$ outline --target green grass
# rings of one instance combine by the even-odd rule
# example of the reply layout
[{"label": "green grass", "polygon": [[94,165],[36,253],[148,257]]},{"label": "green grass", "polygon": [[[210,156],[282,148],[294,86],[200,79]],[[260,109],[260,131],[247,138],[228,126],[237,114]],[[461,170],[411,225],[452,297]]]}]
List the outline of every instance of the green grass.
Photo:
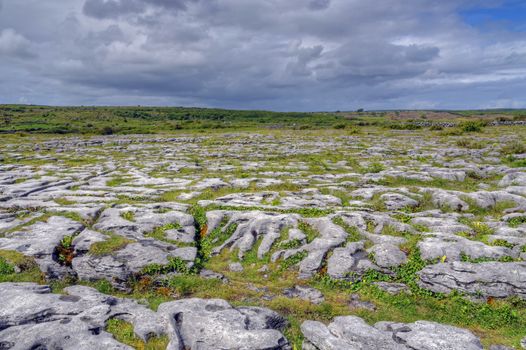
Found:
[{"label": "green grass", "polygon": [[180,229],[181,225],[177,223],[171,223],[161,226],[157,227],[151,232],[145,234],[146,237],[150,237],[158,240],[167,242],[169,243],[178,244],[177,242],[166,238],[166,231],[174,229]]},{"label": "green grass", "polygon": [[330,113],[307,113],[231,110],[176,107],[56,107],[40,106],[0,105],[0,114],[9,116],[0,127],[0,133],[14,133],[18,132],[31,133],[60,134],[98,134],[102,135],[121,134],[144,134],[174,132],[178,132],[182,130],[217,130],[234,128],[238,129],[271,126],[278,126],[282,128],[297,129],[308,126],[312,128],[324,128],[331,129],[336,122],[346,122],[345,117]]},{"label": "green grass", "polygon": [[181,274],[186,274],[190,273],[190,270],[185,262],[181,258],[177,257],[168,257],[168,262],[166,265],[156,264],[151,264],[144,267],[141,272],[147,275],[164,274],[172,272],[183,273]]},{"label": "green grass", "polygon": [[515,228],[525,223],[526,223],[526,215],[522,216],[520,216],[514,217],[509,220],[508,221],[509,226]]},{"label": "green grass", "polygon": [[285,259],[281,262],[281,268],[284,270],[296,265],[302,261],[308,254],[306,251],[301,251]]},{"label": "green grass", "polygon": [[106,186],[115,187],[122,185],[130,181],[130,178],[126,177],[114,177],[106,182]]},{"label": "green grass", "polygon": [[133,222],[135,217],[135,215],[133,211],[132,211],[121,212],[120,216],[126,220]]},{"label": "green grass", "polygon": [[523,139],[522,141],[518,140],[514,140],[504,145],[501,149],[502,153],[509,155],[526,153],[526,143]]},{"label": "green grass", "polygon": [[114,318],[107,321],[105,330],[109,333],[113,335],[116,340],[122,343],[130,346],[138,350],[164,350],[168,347],[169,340],[167,336],[155,337],[150,338],[146,343],[135,335],[133,325],[125,321]]},{"label": "green grass", "polygon": [[300,221],[298,224],[298,229],[302,231],[305,234],[307,243],[309,243],[313,241],[319,235],[318,231],[313,228],[312,226],[308,224],[304,221]]},{"label": "green grass", "polygon": [[113,234],[109,234],[107,240],[95,243],[91,245],[89,252],[92,255],[98,256],[107,255],[112,253],[123,248],[128,244],[134,242],[131,240],[118,235]]},{"label": "green grass", "polygon": [[[32,282],[41,283],[43,280],[43,275],[33,258],[27,257],[20,253],[15,251],[0,250],[0,283],[5,282]],[[21,272],[16,273],[15,268],[16,266]]]},{"label": "green grass", "polygon": [[357,228],[349,225],[345,223],[341,217],[335,217],[333,220],[334,223],[340,226],[346,231],[348,235],[347,238],[347,242],[355,242],[359,241],[363,238],[362,237]]},{"label": "green grass", "polygon": [[6,261],[3,257],[0,257],[0,276],[10,275],[15,273],[15,267],[11,264]]}]

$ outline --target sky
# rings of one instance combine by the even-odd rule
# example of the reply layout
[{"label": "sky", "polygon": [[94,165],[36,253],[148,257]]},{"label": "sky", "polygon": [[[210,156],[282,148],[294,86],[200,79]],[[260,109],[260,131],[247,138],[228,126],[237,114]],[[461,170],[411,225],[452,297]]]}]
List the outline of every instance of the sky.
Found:
[{"label": "sky", "polygon": [[322,111],[366,109],[455,109],[526,108],[526,0],[146,0],[0,0],[0,103],[21,103],[51,105],[127,105],[190,106],[289,111]]}]

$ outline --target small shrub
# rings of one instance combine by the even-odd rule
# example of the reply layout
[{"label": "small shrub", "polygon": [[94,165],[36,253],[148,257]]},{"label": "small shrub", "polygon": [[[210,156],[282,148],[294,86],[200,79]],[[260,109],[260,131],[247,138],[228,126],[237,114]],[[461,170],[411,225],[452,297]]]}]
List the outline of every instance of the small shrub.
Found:
[{"label": "small shrub", "polygon": [[281,266],[281,270],[285,270],[301,262],[308,254],[306,251],[301,251],[297,253],[282,261]]},{"label": "small shrub", "polygon": [[460,147],[472,149],[481,149],[485,147],[485,146],[484,142],[478,141],[472,139],[464,138],[463,138],[456,141],[456,145]]},{"label": "small shrub", "polygon": [[365,174],[366,173],[378,173],[384,170],[385,170],[385,166],[382,163],[378,162],[374,162],[364,169]]},{"label": "small shrub", "polygon": [[515,140],[511,142],[502,147],[502,152],[505,154],[519,154],[526,153],[526,143],[522,142],[518,140]]},{"label": "small shrub", "polygon": [[147,275],[162,274],[170,273],[171,272],[175,272],[184,274],[188,274],[190,271],[185,261],[178,257],[168,257],[168,264],[164,265],[158,264],[151,264],[146,266],[142,269],[142,273]]},{"label": "small shrub", "polygon": [[13,265],[9,264],[3,257],[0,257],[0,275],[9,275],[15,273],[15,269]]},{"label": "small shrub", "polygon": [[115,130],[110,126],[105,126],[100,132],[101,135],[111,135],[115,133]]},{"label": "small shrub", "polygon": [[516,216],[518,217],[514,217],[509,220],[508,221],[509,226],[516,228],[522,224],[526,223],[526,216]]},{"label": "small shrub", "polygon": [[134,212],[132,211],[127,211],[120,214],[120,216],[126,220],[134,222]]},{"label": "small shrub", "polygon": [[480,121],[466,121],[459,124],[460,129],[464,132],[480,132],[484,128],[485,124],[484,122]]},{"label": "small shrub", "polygon": [[72,242],[73,242],[73,236],[64,236],[59,245],[55,249],[54,255],[60,264],[68,266],[71,266],[75,253]]}]

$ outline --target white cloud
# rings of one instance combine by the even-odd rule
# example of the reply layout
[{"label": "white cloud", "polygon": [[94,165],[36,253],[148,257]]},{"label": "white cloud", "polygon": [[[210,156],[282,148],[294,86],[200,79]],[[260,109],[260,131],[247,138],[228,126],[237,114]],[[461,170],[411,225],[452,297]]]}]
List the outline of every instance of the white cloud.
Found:
[{"label": "white cloud", "polygon": [[19,57],[20,58],[27,58],[36,56],[30,50],[31,43],[26,38],[15,31],[14,29],[9,28],[1,31],[0,34],[0,55]]}]

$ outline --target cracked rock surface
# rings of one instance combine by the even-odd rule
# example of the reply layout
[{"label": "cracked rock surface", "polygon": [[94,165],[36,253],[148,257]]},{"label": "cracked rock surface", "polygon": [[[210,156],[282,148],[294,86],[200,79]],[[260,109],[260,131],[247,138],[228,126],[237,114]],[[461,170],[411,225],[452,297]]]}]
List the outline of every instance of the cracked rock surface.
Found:
[{"label": "cracked rock surface", "polygon": [[[145,343],[159,335],[167,337],[166,349],[290,349],[302,342],[305,349],[481,349],[481,340],[488,349],[494,338],[518,349],[526,322],[523,302],[526,298],[526,169],[521,145],[526,139],[525,129],[494,127],[491,132],[457,135],[430,130],[390,130],[375,126],[356,133],[349,130],[225,131],[179,135],[47,136],[3,136],[0,168],[0,349],[131,349],[108,331],[108,319],[117,318],[132,324],[135,335]],[[480,316],[485,302],[489,313],[501,311],[512,326]],[[450,307],[460,299],[467,304],[467,312],[452,316]],[[420,309],[427,320],[415,322]],[[353,315],[378,322],[374,326]]]},{"label": "cracked rock surface", "polygon": [[28,283],[1,283],[0,292],[5,299],[0,314],[0,345],[2,349],[132,349],[118,342],[104,330],[108,319],[116,318],[128,321],[134,325],[135,333],[144,340],[156,335],[166,335],[170,338],[169,349],[291,349],[280,330],[286,326],[286,321],[276,313],[265,308],[251,307],[234,308],[224,300],[184,299],[161,304],[156,313],[132,300],[117,298],[99,293],[90,287],[74,286],[65,289],[66,295],[52,294],[50,287]]}]

